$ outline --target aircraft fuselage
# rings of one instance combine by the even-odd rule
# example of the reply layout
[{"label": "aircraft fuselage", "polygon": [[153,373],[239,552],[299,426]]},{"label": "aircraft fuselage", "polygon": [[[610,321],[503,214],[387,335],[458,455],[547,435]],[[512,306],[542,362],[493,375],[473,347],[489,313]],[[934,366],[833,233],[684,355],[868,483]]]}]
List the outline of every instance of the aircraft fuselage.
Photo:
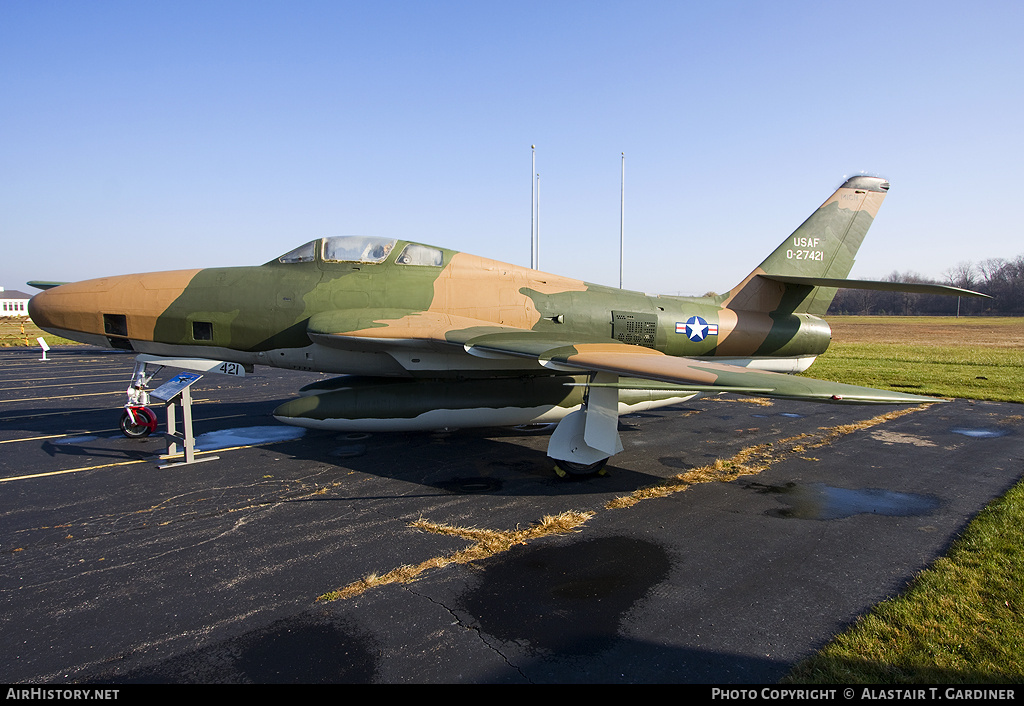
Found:
[{"label": "aircraft fuselage", "polygon": [[[326,322],[321,330],[341,333],[427,312],[501,326],[524,328],[582,340],[614,339],[650,348],[675,356],[714,357],[787,373],[805,369],[830,343],[830,329],[822,319],[809,314],[747,311],[724,308],[715,299],[657,296],[610,288],[444,249],[441,266],[403,265],[390,257],[381,262],[328,262],[318,249],[314,260],[302,262],[273,261],[261,266],[199,269],[108,277],[66,284],[34,296],[29,311],[38,326],[55,334],[96,345],[159,355],[191,356],[294,369],[365,375],[433,377],[500,374],[522,369],[537,372],[536,362],[472,357],[456,346],[410,346],[408,350],[326,346],[310,338],[311,322]],[[409,245],[399,241],[390,253],[402,251]]]}]

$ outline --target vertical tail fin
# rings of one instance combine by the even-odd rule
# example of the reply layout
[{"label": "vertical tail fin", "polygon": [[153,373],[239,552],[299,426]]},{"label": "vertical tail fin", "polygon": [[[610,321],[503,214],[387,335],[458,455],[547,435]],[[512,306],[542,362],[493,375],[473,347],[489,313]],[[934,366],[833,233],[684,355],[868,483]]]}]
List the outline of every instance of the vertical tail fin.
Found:
[{"label": "vertical tail fin", "polygon": [[889,182],[878,177],[858,176],[849,179],[749,275],[726,296],[724,305],[732,309],[767,312],[824,314],[836,292],[835,287],[822,287],[805,284],[786,284],[769,279],[771,275],[836,279],[847,277],[853,265],[855,256],[889,189]]}]

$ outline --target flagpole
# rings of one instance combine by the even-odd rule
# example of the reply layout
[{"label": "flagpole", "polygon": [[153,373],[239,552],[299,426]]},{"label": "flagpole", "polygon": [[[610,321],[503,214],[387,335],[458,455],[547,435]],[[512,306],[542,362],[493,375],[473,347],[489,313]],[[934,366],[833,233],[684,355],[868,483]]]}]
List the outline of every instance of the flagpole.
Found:
[{"label": "flagpole", "polygon": [[625,160],[623,151],[621,159],[621,181],[620,204],[620,261],[619,284],[621,290],[623,287],[623,267],[624,245],[624,186]]},{"label": "flagpole", "polygon": [[531,180],[531,222],[530,251],[531,255],[530,260],[530,267],[536,270],[536,253],[535,249],[536,245],[536,204],[537,200],[536,191],[536,184],[534,178],[536,172],[535,167],[535,145],[531,145],[532,153]]}]

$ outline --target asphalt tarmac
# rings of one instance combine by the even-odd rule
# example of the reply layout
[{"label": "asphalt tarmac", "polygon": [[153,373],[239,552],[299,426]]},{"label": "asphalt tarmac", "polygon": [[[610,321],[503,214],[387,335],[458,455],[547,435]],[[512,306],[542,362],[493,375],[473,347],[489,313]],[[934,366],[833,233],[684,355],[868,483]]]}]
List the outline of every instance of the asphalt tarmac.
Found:
[{"label": "asphalt tarmac", "polygon": [[[1024,419],[1020,405],[958,401],[912,409],[889,419],[895,408],[779,402],[763,405],[729,394],[621,419],[624,452],[612,459],[606,475],[579,481],[561,480],[545,455],[546,433],[493,429],[365,436],[293,429],[276,423],[268,413],[302,385],[325,376],[260,368],[245,379],[208,374],[193,386],[195,431],[208,462],[158,469],[162,438],[126,439],[116,427],[134,356],[85,347],[53,349],[42,362],[39,349],[0,349],[0,683],[651,683],[772,683],[881,600],[900,594],[914,575],[942,555],[974,515],[1024,474]],[[700,478],[663,496],[616,503],[617,498],[717,461],[727,461],[710,480]],[[530,532],[544,517],[577,511],[575,528],[536,537]],[[404,567],[415,576],[408,582],[390,581],[389,573]],[[355,584],[349,598],[320,598]]]}]

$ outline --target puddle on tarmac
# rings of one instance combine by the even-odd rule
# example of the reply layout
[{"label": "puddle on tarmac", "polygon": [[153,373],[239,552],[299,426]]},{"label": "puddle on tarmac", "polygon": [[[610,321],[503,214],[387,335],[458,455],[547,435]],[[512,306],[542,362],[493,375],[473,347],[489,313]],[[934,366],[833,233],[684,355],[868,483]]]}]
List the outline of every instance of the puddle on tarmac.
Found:
[{"label": "puddle on tarmac", "polygon": [[779,487],[752,483],[747,486],[760,493],[780,495],[779,501],[790,506],[767,511],[770,516],[784,518],[827,520],[844,518],[859,514],[873,514],[889,516],[914,516],[928,514],[938,509],[942,503],[933,496],[897,492],[874,488],[862,489],[838,488],[819,483],[800,485],[791,482]]},{"label": "puddle on tarmac", "polygon": [[994,438],[1006,435],[1008,431],[999,429],[977,428],[952,428],[951,432],[974,438]]},{"label": "puddle on tarmac", "polygon": [[286,618],[262,628],[179,654],[162,662],[125,673],[103,672],[85,680],[86,683],[161,684],[198,684],[221,683],[244,684],[301,684],[372,683],[378,675],[380,655],[370,636],[361,630],[327,614],[306,613]]},{"label": "puddle on tarmac", "polygon": [[466,494],[475,494],[493,492],[501,490],[503,486],[502,480],[488,477],[466,477],[464,478],[455,478],[435,484],[435,486],[453,493]]},{"label": "puddle on tarmac", "polygon": [[686,470],[690,470],[695,467],[693,464],[686,461],[681,458],[673,457],[662,457],[658,459],[661,464],[668,467]]},{"label": "puddle on tarmac", "polygon": [[522,424],[513,426],[513,429],[519,432],[531,434],[535,433],[539,434],[541,433],[552,432],[557,425],[557,423],[533,423],[529,424]]},{"label": "puddle on tarmac", "polygon": [[631,537],[611,536],[567,543],[519,547],[480,564],[480,582],[459,598],[460,607],[479,630],[537,656],[548,654],[564,659],[596,654],[607,649],[620,640],[620,628],[630,612],[652,590],[666,580],[672,567],[669,554],[661,545]]},{"label": "puddle on tarmac", "polygon": [[281,426],[257,426],[252,427],[223,430],[205,433],[197,436],[195,442],[197,450],[209,451],[238,446],[254,445],[275,442],[295,440],[302,437],[305,432],[305,428]]},{"label": "puddle on tarmac", "polygon": [[364,455],[366,448],[365,444],[356,444],[348,444],[334,448],[328,455],[337,458],[352,458]]}]

